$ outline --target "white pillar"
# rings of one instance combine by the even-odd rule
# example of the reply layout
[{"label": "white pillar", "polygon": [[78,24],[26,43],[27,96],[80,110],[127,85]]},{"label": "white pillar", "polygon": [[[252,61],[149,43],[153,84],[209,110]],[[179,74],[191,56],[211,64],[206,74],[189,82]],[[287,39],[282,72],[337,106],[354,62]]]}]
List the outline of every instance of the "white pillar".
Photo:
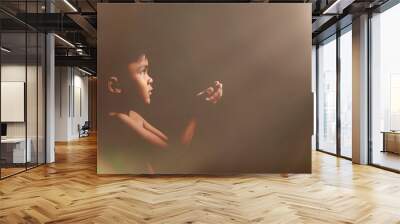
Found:
[{"label": "white pillar", "polygon": [[46,104],[47,102],[46,111],[46,153],[46,163],[51,163],[55,161],[55,147],[54,143],[55,123],[55,49],[54,34],[47,34],[46,39],[46,59],[47,63],[46,72]]}]

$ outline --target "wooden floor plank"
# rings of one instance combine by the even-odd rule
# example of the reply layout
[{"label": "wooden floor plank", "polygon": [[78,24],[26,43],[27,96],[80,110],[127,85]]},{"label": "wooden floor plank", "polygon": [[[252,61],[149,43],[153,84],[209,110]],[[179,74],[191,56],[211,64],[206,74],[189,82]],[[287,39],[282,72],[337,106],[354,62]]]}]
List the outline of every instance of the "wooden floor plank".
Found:
[{"label": "wooden floor plank", "polygon": [[146,176],[112,175],[100,176],[96,175],[96,138],[93,136],[65,144],[56,144],[56,163],[43,166],[0,181],[0,223],[159,223],[375,223],[400,223],[400,175],[368,166],[354,165],[349,161],[318,152],[313,152],[313,174],[279,175],[243,175],[218,177],[198,176],[162,176],[152,177]]}]

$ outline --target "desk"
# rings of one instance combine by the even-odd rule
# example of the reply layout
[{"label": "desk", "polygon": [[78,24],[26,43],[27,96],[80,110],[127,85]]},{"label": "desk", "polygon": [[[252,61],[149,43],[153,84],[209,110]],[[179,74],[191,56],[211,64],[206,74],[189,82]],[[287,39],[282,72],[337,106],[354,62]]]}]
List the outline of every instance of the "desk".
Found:
[{"label": "desk", "polygon": [[400,154],[400,132],[396,131],[384,131],[380,133],[383,133],[383,148],[382,152],[390,152]]},{"label": "desk", "polygon": [[1,147],[2,152],[1,153],[2,159],[3,159],[8,163],[22,163],[31,162],[31,145],[32,143],[30,138],[27,139],[27,143],[26,152],[25,149],[25,138],[4,138],[6,139],[1,139]]}]

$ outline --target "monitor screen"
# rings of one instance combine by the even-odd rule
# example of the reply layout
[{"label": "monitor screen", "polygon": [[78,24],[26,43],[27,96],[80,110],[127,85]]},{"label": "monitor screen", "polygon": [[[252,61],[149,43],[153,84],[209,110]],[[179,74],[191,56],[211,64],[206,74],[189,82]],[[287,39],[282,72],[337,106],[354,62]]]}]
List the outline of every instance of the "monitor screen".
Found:
[{"label": "monitor screen", "polygon": [[1,136],[7,136],[7,124],[5,123],[1,123]]}]

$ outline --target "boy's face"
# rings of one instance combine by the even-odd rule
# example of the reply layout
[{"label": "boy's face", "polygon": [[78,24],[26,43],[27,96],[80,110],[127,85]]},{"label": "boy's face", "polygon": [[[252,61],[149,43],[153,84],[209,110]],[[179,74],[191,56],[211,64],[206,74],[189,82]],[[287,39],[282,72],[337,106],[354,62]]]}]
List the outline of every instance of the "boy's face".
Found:
[{"label": "boy's face", "polygon": [[150,104],[150,100],[153,88],[151,85],[153,83],[153,79],[149,76],[148,69],[149,63],[145,55],[141,55],[136,61],[131,62],[128,66],[129,74],[134,83],[140,97],[146,104]]}]

